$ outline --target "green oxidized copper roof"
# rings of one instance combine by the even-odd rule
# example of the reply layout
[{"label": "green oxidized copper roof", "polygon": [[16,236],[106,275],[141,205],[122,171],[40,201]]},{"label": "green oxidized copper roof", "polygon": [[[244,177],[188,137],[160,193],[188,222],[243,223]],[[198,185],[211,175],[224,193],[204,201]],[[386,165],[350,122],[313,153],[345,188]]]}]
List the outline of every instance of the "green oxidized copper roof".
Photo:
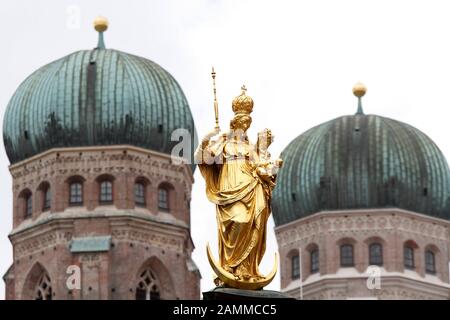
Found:
[{"label": "green oxidized copper roof", "polygon": [[277,225],[284,224],[323,210],[332,210],[370,208],[397,207],[450,220],[450,174],[448,165],[444,156],[432,140],[419,130],[405,123],[375,115],[364,115],[362,112],[352,116],[344,116],[319,125],[307,131],[296,138],[286,147],[281,156],[285,162],[279,173],[277,183],[273,196],[273,215]]},{"label": "green oxidized copper roof", "polygon": [[144,58],[99,46],[98,49],[75,52],[38,69],[21,84],[10,101],[4,118],[3,133],[6,150],[12,164],[54,147],[65,147],[128,144],[170,154],[172,148],[177,142],[170,141],[172,131],[179,128],[185,128],[192,134],[192,149],[197,142],[193,140],[195,130],[193,118],[186,98],[176,80],[165,70],[157,64]]}]

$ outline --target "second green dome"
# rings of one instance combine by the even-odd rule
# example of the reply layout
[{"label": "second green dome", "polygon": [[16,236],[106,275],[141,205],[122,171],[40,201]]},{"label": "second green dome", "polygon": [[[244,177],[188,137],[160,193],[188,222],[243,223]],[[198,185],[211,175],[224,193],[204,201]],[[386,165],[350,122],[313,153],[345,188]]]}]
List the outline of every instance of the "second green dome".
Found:
[{"label": "second green dome", "polygon": [[365,115],[360,111],[357,115],[341,117],[319,125],[305,132],[292,141],[281,154],[284,164],[279,173],[272,203],[275,223],[281,225],[320,211],[354,209],[395,207],[450,220],[450,174],[447,162],[443,154],[429,137],[414,127],[398,121],[375,115]]}]

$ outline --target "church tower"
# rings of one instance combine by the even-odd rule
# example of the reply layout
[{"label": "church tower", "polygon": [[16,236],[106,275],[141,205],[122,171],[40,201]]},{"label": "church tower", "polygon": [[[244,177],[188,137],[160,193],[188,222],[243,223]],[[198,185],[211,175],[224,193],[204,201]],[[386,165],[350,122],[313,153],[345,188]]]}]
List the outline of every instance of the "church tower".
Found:
[{"label": "church tower", "polygon": [[13,248],[13,263],[4,277],[7,299],[198,299],[200,295],[200,273],[191,256],[194,247],[190,232],[190,205],[194,166],[171,157],[172,148],[180,141],[172,141],[171,136],[175,129],[182,129],[189,134],[187,146],[196,147],[194,121],[186,98],[176,80],[158,64],[144,58],[105,47],[103,35],[108,26],[106,18],[96,18],[94,25],[99,34],[98,46],[94,49],[77,51],[40,68],[29,76],[19,87],[9,102],[4,118],[3,135],[13,181],[13,228],[9,235]]},{"label": "church tower", "polygon": [[443,154],[429,137],[417,129],[405,123],[377,115],[364,113],[361,100],[367,90],[361,83],[354,87],[353,92],[358,98],[357,114],[343,116],[315,126],[297,137],[286,147],[281,156],[285,161],[279,175],[273,197],[273,216],[277,226],[275,230],[280,252],[281,290],[297,299],[450,299],[449,271],[450,251],[450,173],[448,164]]}]

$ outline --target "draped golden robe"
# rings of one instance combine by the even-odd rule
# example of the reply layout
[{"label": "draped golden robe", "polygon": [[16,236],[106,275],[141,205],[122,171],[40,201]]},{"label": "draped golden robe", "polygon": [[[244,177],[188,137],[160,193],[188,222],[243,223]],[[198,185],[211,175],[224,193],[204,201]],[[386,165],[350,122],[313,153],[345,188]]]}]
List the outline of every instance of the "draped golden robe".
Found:
[{"label": "draped golden robe", "polygon": [[258,279],[262,277],[257,267],[261,261],[265,251],[266,233],[266,226],[270,211],[270,187],[257,175],[255,160],[257,156],[252,145],[245,138],[245,142],[227,139],[224,135],[218,141],[209,143],[204,149],[204,154],[209,154],[216,159],[222,159],[221,163],[207,164],[203,162],[199,164],[199,168],[206,182],[206,191],[209,201],[215,203],[218,229],[218,242],[220,263],[223,268],[241,279]]}]

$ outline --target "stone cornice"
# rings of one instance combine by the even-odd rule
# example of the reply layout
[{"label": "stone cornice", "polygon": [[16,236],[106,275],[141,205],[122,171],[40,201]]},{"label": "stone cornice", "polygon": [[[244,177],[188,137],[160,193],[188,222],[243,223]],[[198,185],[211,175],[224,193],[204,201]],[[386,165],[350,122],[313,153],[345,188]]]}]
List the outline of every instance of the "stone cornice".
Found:
[{"label": "stone cornice", "polygon": [[418,218],[429,219],[430,222],[441,223],[445,224],[450,227],[450,221],[434,217],[419,213],[398,208],[374,208],[372,209],[355,209],[341,210],[325,211],[321,211],[300,219],[275,227],[275,231],[278,232],[282,231],[286,229],[292,229],[292,227],[319,218],[324,217],[339,217],[344,215],[361,214],[381,215],[392,214],[403,214],[407,215],[412,214],[417,216]]},{"label": "stone cornice", "polygon": [[14,258],[15,260],[25,256],[33,254],[47,248],[60,244],[64,245],[68,245],[72,237],[72,228],[69,230],[60,229],[60,227],[56,226],[55,227],[38,230],[36,234],[30,234],[21,238],[16,238],[12,241],[14,245]]},{"label": "stone cornice", "polygon": [[[147,170],[130,166],[127,170],[141,170],[143,174],[153,177],[159,177],[164,176],[168,179],[180,179],[172,174],[180,171],[185,178],[185,181],[194,182],[193,176],[190,165],[186,164],[174,164],[171,155],[128,145],[118,145],[116,146],[105,146],[66,148],[57,148],[46,151],[40,154],[10,166],[9,169],[14,180],[16,180],[26,176],[28,180],[32,174],[38,174],[45,169],[51,169],[47,175],[84,174],[80,170],[68,169],[64,166],[59,166],[59,164],[63,164],[79,162],[89,162],[89,170],[100,173],[125,170],[126,169],[117,162],[124,160],[147,166]],[[191,186],[186,186],[189,190]]]},{"label": "stone cornice", "polygon": [[348,235],[348,232],[360,233],[369,232],[380,232],[385,233],[397,231],[401,231],[405,233],[416,234],[434,238],[441,241],[448,241],[450,234],[450,222],[446,220],[435,218],[405,210],[392,208],[392,209],[349,210],[343,211],[334,211],[320,212],[315,214],[275,228],[276,235],[279,245],[285,245],[303,239],[318,236],[323,233]]},{"label": "stone cornice", "polygon": [[[373,290],[376,292],[385,289],[389,290],[392,289],[399,290],[410,289],[415,291],[420,290],[422,294],[426,291],[432,294],[439,294],[445,296],[450,288],[450,284],[440,281],[429,281],[424,278],[410,276],[404,273],[394,272],[384,272],[381,277],[381,289]],[[353,276],[341,276],[334,274],[332,275],[326,275],[318,277],[312,281],[304,281],[303,286],[304,293],[308,296],[318,293],[322,293],[327,290],[335,290],[342,289],[347,290],[348,282],[350,279],[366,281],[369,275],[361,274],[356,274]],[[297,280],[292,282],[286,287],[280,290],[282,292],[297,296],[299,295],[300,286],[300,282]],[[374,295],[376,298],[377,294]]]},{"label": "stone cornice", "polygon": [[112,238],[115,243],[123,241],[128,242],[137,242],[143,244],[151,244],[154,246],[174,251],[181,254],[184,252],[184,245],[188,232],[189,231],[180,233],[180,229],[163,229],[154,225],[143,224],[137,221],[131,222],[131,223],[124,221],[117,220],[111,222],[111,234]]},{"label": "stone cornice", "polygon": [[[111,235],[114,242],[126,241],[137,242],[151,245],[183,254],[185,247],[185,242],[189,236],[189,228],[180,224],[174,224],[142,218],[141,216],[121,214],[104,214],[96,216],[92,215],[89,217],[106,217],[110,219]],[[73,224],[75,219],[87,217],[85,215],[77,217],[73,215],[59,215],[51,214],[51,218],[45,219],[33,227],[29,226],[23,230],[14,229],[10,236],[11,241],[14,245],[14,257],[17,259],[40,251],[46,248],[60,244],[68,245],[73,236]],[[165,224],[165,228],[161,228],[161,223]]]},{"label": "stone cornice", "polygon": [[28,223],[24,222],[10,232],[9,237],[13,242],[17,236],[18,237],[30,233],[37,229],[36,226],[51,225],[55,223],[59,224],[65,221],[70,224],[72,220],[77,219],[102,218],[117,219],[117,218],[130,219],[152,223],[157,227],[163,224],[167,226],[185,230],[189,230],[189,226],[184,222],[172,217],[168,218],[152,214],[146,210],[121,210],[117,209],[109,210],[98,210],[90,211],[69,209],[63,212],[49,213],[47,212],[42,214],[35,220]]}]

